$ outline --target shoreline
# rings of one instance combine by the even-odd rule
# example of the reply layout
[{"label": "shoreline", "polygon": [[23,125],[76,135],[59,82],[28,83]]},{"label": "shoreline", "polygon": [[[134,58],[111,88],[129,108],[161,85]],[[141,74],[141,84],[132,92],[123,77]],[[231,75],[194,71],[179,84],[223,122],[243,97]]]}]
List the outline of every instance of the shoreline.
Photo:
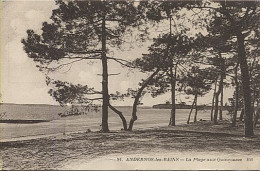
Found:
[{"label": "shoreline", "polygon": [[[13,137],[15,138],[0,139],[0,143],[17,142],[22,141],[35,140],[45,138],[66,138],[75,134],[82,134],[93,133],[100,134],[99,130],[91,131],[89,132],[87,128],[86,130],[68,131],[64,134],[64,133],[42,134],[33,135],[25,136]],[[147,131],[160,129],[165,130],[175,128],[179,128],[174,130],[189,130],[190,132],[194,132],[188,128],[191,126],[196,125],[197,125],[200,123],[204,123],[211,126],[212,128],[209,129],[220,127],[218,126],[224,123],[219,123],[215,125],[211,125],[211,123],[210,121],[206,120],[201,120],[199,121],[195,122],[197,123],[192,122],[189,124],[185,123],[175,124],[177,125],[172,127],[166,126],[153,126],[142,128],[134,128],[132,132],[141,131]],[[119,129],[114,130],[113,128],[108,134],[113,133],[129,133],[128,131],[124,131]],[[231,129],[235,129],[239,127],[243,127],[243,123],[240,123],[238,122],[236,127],[230,127]],[[243,133],[241,129],[240,132],[234,132],[233,136],[234,135]],[[209,133],[212,131],[206,131],[204,130],[199,132],[204,133]],[[218,130],[218,134],[219,133],[223,132],[223,130]],[[224,120],[221,122],[229,122],[229,120]],[[199,128],[197,127],[195,132],[198,132]],[[213,129],[216,130],[218,129]]]}]

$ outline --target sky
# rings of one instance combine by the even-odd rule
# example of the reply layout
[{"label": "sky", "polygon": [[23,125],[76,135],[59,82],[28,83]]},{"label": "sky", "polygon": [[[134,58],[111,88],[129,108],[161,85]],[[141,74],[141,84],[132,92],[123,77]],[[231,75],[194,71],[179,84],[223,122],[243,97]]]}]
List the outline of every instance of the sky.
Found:
[{"label": "sky", "polygon": [[[32,29],[39,33],[41,32],[42,21],[50,21],[49,17],[51,16],[52,10],[56,7],[54,1],[3,1],[1,8],[1,81],[1,102],[6,103],[29,104],[58,104],[48,93],[49,87],[46,86],[44,74],[37,69],[32,59],[28,58],[23,49],[22,38],[26,38],[26,29]],[[87,61],[73,65],[69,72],[65,72],[70,68],[64,68],[64,70],[50,74],[52,78],[57,78],[61,80],[86,85],[86,84],[99,90],[101,90],[101,77],[98,75],[102,73],[100,60],[92,64]],[[120,74],[120,75],[109,77],[109,91],[113,92],[117,91],[125,93],[128,88],[137,88],[140,80],[148,77],[149,73],[144,74],[137,71],[130,71],[126,68],[122,68],[119,64],[110,61],[108,65],[109,73]],[[121,49],[115,51],[115,56],[120,58],[129,59],[133,59],[137,57],[141,57],[142,53],[146,53],[149,43],[146,43],[142,46],[136,43],[132,49],[123,50]],[[142,101],[145,106],[151,106],[160,103],[164,103],[168,100],[170,100],[170,94],[168,93],[153,99],[149,94],[145,96]],[[112,103],[115,105],[124,105],[131,106],[134,100],[129,98],[122,101],[116,101]],[[207,104],[211,102],[212,92],[211,92],[204,97],[199,99],[199,104]],[[188,103],[193,99],[183,95],[177,95],[176,97],[177,103],[183,101]],[[232,93],[231,89],[224,89],[224,101],[226,102],[228,97],[231,97]]]}]

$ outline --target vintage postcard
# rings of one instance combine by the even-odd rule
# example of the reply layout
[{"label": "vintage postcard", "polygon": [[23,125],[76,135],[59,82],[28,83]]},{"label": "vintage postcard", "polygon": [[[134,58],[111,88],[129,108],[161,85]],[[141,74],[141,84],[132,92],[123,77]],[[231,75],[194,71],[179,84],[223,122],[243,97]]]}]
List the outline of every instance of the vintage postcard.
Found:
[{"label": "vintage postcard", "polygon": [[196,1],[173,1],[61,0],[1,0],[1,12],[0,101],[0,166],[2,170],[183,170],[260,170],[260,60],[259,43],[260,1],[222,1],[218,0]]}]

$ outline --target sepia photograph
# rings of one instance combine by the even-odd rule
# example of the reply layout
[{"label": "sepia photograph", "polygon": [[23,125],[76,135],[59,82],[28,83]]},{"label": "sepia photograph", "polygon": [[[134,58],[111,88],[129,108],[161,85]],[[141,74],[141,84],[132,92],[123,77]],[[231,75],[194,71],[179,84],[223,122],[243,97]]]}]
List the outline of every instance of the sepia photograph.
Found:
[{"label": "sepia photograph", "polygon": [[260,0],[116,0],[2,0],[0,4],[1,8],[0,97],[0,170],[260,170]]}]

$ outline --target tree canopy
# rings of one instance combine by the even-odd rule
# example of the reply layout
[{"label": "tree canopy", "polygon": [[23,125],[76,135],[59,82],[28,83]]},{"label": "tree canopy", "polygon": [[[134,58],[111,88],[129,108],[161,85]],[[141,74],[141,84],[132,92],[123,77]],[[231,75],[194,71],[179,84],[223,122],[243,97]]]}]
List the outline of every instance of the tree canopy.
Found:
[{"label": "tree canopy", "polygon": [[[214,123],[216,124],[218,97],[223,90],[225,82],[230,75],[235,81],[235,88],[242,87],[242,91],[245,113],[245,136],[253,136],[253,108],[255,101],[259,101],[258,79],[259,59],[259,1],[210,1],[206,2],[172,1],[141,1],[137,3],[133,1],[66,1],[56,0],[57,9],[54,9],[50,18],[52,22],[43,22],[41,34],[29,29],[27,33],[27,38],[23,39],[24,49],[28,56],[33,59],[40,70],[46,74],[46,84],[52,87],[48,93],[62,105],[69,103],[93,104],[95,100],[102,100],[102,132],[109,132],[108,125],[108,111],[109,107],[121,117],[125,131],[127,127],[123,114],[110,104],[110,100],[114,100],[128,96],[132,93],[136,97],[133,106],[132,118],[128,129],[132,131],[133,123],[137,118],[136,111],[146,87],[153,97],[171,91],[172,109],[170,125],[175,125],[175,90],[177,85],[188,94],[196,96],[194,101],[197,105],[197,96],[202,96],[211,90],[213,82],[218,83],[218,90],[214,93],[215,101],[215,108]],[[88,85],[73,84],[66,81],[56,80],[49,77],[49,73],[83,60],[96,60],[101,61],[102,75],[102,91],[98,91]],[[108,80],[109,82],[108,60],[112,60],[120,64],[133,68],[137,68],[144,73],[153,73],[146,79],[141,81],[139,90],[121,94],[121,92],[109,93]],[[143,55],[130,62],[124,58],[116,58],[111,51],[112,47],[124,46],[126,33],[143,35],[139,37],[145,38],[149,33],[153,40],[148,40],[151,44]],[[151,27],[160,25],[161,23],[166,24],[167,29],[158,34],[151,34]],[[193,16],[188,21],[188,25],[175,21]],[[192,35],[187,33],[191,30],[199,30],[198,34]],[[241,86],[239,84],[237,71],[241,73]],[[206,30],[206,34],[202,34],[202,29]],[[149,26],[142,30],[143,25]]]}]

